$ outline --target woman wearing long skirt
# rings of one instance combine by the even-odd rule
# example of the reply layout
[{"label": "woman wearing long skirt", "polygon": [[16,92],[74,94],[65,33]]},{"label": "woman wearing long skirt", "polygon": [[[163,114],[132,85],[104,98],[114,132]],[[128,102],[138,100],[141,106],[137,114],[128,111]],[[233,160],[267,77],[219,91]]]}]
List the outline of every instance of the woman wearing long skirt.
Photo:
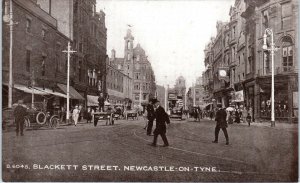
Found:
[{"label": "woman wearing long skirt", "polygon": [[76,105],[74,110],[73,111],[72,115],[75,125],[76,126],[78,122],[79,114],[80,110],[79,112],[78,105]]}]

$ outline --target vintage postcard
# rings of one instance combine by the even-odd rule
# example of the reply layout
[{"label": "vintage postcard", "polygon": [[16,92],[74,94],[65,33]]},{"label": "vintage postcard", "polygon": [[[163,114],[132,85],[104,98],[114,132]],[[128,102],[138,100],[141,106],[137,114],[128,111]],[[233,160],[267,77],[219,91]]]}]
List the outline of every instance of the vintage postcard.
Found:
[{"label": "vintage postcard", "polygon": [[138,0],[2,0],[2,181],[7,182],[298,182],[298,52],[299,2],[295,0]]}]

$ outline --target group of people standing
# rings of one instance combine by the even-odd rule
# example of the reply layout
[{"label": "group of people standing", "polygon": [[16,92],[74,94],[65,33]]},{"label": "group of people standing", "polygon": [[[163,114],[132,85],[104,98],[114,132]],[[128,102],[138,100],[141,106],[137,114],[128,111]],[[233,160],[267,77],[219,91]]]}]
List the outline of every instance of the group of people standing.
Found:
[{"label": "group of people standing", "polygon": [[245,107],[242,109],[237,108],[232,111],[227,111],[227,118],[226,118],[228,122],[229,124],[230,122],[230,124],[234,122],[239,123],[243,122],[244,123],[248,122],[248,126],[250,126],[250,122],[251,123],[253,119],[252,114],[252,108],[247,109],[247,107]]},{"label": "group of people standing", "polygon": [[158,136],[160,135],[164,143],[163,147],[164,146],[165,147],[169,146],[169,143],[166,136],[166,124],[170,124],[170,120],[168,115],[163,107],[161,107],[160,102],[156,99],[151,99],[147,107],[147,117],[148,121],[146,129],[147,131],[147,135],[150,136],[152,135],[152,131],[153,125],[154,120],[156,120],[156,127],[153,132],[153,134],[154,138],[152,143],[149,145],[156,146]]}]

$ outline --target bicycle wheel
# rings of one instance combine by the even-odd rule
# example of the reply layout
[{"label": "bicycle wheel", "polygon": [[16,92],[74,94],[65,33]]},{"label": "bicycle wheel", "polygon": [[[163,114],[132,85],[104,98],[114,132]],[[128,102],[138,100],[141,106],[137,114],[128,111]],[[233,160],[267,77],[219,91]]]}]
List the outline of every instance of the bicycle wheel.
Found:
[{"label": "bicycle wheel", "polygon": [[27,117],[25,117],[24,127],[27,128],[31,127],[30,126],[30,119]]},{"label": "bicycle wheel", "polygon": [[47,119],[47,118],[45,113],[41,111],[41,112],[38,113],[36,117],[36,122],[41,125],[45,124]]},{"label": "bicycle wheel", "polygon": [[49,126],[52,128],[57,128],[59,125],[59,117],[56,115],[55,115],[51,117],[49,121]]}]

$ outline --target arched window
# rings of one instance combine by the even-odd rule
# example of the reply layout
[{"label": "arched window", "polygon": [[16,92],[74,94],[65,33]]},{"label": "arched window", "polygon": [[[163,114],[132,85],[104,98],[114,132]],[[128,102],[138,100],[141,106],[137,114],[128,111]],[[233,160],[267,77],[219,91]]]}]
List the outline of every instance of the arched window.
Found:
[{"label": "arched window", "polygon": [[292,39],[289,37],[284,37],[282,40],[282,61],[283,71],[290,71],[293,67],[294,66],[293,59],[293,46]]}]

